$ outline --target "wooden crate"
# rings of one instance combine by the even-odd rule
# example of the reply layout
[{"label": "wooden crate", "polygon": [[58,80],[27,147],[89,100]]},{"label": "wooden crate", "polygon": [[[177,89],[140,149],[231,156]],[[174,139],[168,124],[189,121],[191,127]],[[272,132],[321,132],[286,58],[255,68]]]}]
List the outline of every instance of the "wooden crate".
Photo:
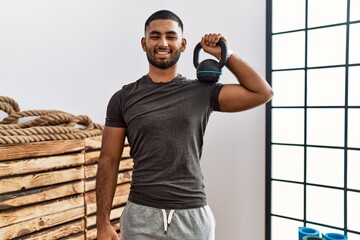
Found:
[{"label": "wooden crate", "polygon": [[[97,166],[101,145],[101,136],[76,140],[40,142],[14,145],[0,145],[0,239],[83,239],[96,239],[96,214],[95,181]],[[131,180],[133,163],[129,153],[130,147],[126,144],[119,169],[118,182],[111,215],[114,227],[119,230],[118,220],[127,201]]]}]

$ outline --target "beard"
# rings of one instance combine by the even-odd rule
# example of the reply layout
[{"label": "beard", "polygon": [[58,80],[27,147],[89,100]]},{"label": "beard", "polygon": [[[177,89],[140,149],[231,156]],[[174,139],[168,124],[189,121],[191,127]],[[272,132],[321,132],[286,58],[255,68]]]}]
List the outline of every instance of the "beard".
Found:
[{"label": "beard", "polygon": [[174,55],[169,60],[165,61],[157,61],[149,51],[146,51],[147,58],[149,63],[152,65],[161,69],[166,69],[170,67],[171,67],[177,63],[180,57],[181,53],[180,51],[175,52]]}]

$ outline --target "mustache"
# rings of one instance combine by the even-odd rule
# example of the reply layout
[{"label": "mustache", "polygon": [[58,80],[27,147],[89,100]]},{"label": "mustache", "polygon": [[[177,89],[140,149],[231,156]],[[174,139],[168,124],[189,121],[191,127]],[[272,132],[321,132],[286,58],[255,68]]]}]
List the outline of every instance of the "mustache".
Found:
[{"label": "mustache", "polygon": [[171,52],[173,51],[169,48],[167,47],[159,47],[155,49],[155,51],[164,50]]}]

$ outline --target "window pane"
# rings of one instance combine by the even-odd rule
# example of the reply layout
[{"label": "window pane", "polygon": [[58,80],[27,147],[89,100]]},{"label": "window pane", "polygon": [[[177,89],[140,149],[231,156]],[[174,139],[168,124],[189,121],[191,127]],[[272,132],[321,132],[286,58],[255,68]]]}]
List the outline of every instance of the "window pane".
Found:
[{"label": "window pane", "polygon": [[302,70],[300,71],[289,71],[273,72],[272,77],[272,85],[274,92],[276,92],[272,100],[272,106],[304,106],[304,71]]},{"label": "window pane", "polygon": [[360,0],[351,0],[350,3],[350,21],[353,21],[360,20]]},{"label": "window pane", "polygon": [[349,191],[348,194],[348,212],[347,210],[348,218],[348,227],[351,231],[352,230],[360,232],[360,193],[352,192]]},{"label": "window pane", "polygon": [[303,190],[304,188],[302,184],[287,183],[283,182],[272,181],[272,199],[271,203],[272,213],[275,214],[290,217],[301,219],[303,218],[303,208],[304,204],[303,197],[304,193]]},{"label": "window pane", "polygon": [[308,114],[307,119],[308,123],[307,132],[307,140],[308,144],[316,145],[335,146],[344,146],[344,109],[308,109]]},{"label": "window pane", "polygon": [[360,63],[360,43],[359,45],[360,39],[360,24],[351,24],[350,27],[350,39],[349,58],[349,63]]},{"label": "window pane", "polygon": [[346,22],[347,12],[347,1],[343,0],[308,0],[308,27],[320,26],[338,23],[342,23]]},{"label": "window pane", "polygon": [[298,239],[298,228],[303,226],[303,223],[299,221],[290,220],[277,217],[272,217],[271,220],[272,221],[271,226],[272,226],[271,237],[272,240],[293,239]]},{"label": "window pane", "polygon": [[343,187],[344,185],[344,151],[337,149],[319,148],[315,148],[309,147],[307,150],[307,182],[312,183],[332,186]]},{"label": "window pane", "polygon": [[317,69],[308,71],[308,76],[307,87],[308,105],[313,106],[335,106],[344,105],[345,97],[345,68],[326,68],[324,69]]},{"label": "window pane", "polygon": [[360,234],[358,234],[348,233],[347,235],[348,239],[355,240],[360,240]]},{"label": "window pane", "polygon": [[348,112],[348,146],[352,147],[356,147],[359,148],[360,146],[360,109],[349,109]]},{"label": "window pane", "polygon": [[359,175],[360,165],[360,151],[353,150],[349,150],[348,153],[348,167],[347,171],[348,171],[347,175],[348,179],[348,187],[349,189],[353,189],[360,190],[360,179]]},{"label": "window pane", "polygon": [[293,68],[304,67],[305,51],[305,46],[304,31],[298,32],[285,34],[273,35],[273,53],[272,55],[273,59],[272,65],[273,63],[273,69],[284,69]]},{"label": "window pane", "polygon": [[280,32],[290,30],[301,29],[305,28],[305,0],[294,0],[290,1],[286,0],[273,0],[272,2],[273,12],[272,17],[273,15],[273,32]]},{"label": "window pane", "polygon": [[289,146],[285,146],[273,145],[272,150],[272,178],[288,180],[303,182],[304,172],[304,147]]},{"label": "window pane", "polygon": [[308,66],[312,67],[315,66],[324,66],[331,65],[344,64],[345,60],[346,52],[345,54],[346,46],[346,30],[345,26],[338,26],[336,27],[332,27],[320,29],[312,30],[308,31]]},{"label": "window pane", "polygon": [[343,227],[344,221],[344,195],[343,191],[326,188],[309,186],[307,188],[307,214],[308,220],[337,227]]},{"label": "window pane", "polygon": [[350,67],[349,70],[349,81],[348,102],[349,106],[360,106],[360,96],[359,92],[360,86],[360,67]]},{"label": "window pane", "polygon": [[304,144],[304,109],[272,109],[272,141],[278,143],[293,143]]}]

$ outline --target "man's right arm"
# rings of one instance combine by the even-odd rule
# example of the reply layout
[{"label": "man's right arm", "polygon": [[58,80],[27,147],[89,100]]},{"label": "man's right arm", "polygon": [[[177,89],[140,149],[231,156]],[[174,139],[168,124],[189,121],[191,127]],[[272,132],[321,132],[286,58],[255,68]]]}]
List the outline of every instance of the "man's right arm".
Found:
[{"label": "man's right arm", "polygon": [[96,219],[98,239],[118,239],[117,233],[111,225],[110,220],[110,213],[117,183],[118,170],[124,146],[126,132],[126,128],[110,127],[106,126],[103,131],[101,153],[99,158],[98,167],[96,178],[96,190],[97,212],[97,221]]}]

